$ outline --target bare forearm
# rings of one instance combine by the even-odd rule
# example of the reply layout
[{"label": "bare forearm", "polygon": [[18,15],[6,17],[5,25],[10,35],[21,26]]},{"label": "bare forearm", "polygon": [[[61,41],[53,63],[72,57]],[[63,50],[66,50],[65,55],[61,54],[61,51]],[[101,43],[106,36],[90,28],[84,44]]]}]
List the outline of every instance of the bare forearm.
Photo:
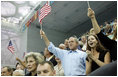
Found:
[{"label": "bare forearm", "polygon": [[44,36],[43,34],[43,38],[45,43],[47,47],[49,46],[50,42],[45,34]]},{"label": "bare forearm", "polygon": [[23,62],[20,63],[26,68],[26,64]]},{"label": "bare forearm", "polygon": [[91,72],[91,63],[87,62],[86,65],[86,75],[90,74]]},{"label": "bare forearm", "polygon": [[89,70],[87,67],[86,71],[86,75],[90,74],[91,72],[91,67]]},{"label": "bare forearm", "polygon": [[92,25],[94,29],[95,34],[98,34],[101,30],[95,17],[95,15],[92,19],[91,17]]},{"label": "bare forearm", "polygon": [[26,64],[24,62],[19,59],[16,61],[20,61],[18,62],[26,68]]},{"label": "bare forearm", "polygon": [[99,65],[100,67],[105,65],[107,64],[97,59],[93,59],[93,61]]}]

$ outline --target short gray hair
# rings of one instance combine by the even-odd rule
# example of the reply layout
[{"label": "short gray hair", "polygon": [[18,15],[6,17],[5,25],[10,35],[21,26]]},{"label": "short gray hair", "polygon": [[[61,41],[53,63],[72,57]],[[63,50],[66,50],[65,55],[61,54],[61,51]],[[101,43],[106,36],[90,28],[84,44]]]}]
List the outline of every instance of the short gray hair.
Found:
[{"label": "short gray hair", "polygon": [[21,75],[19,76],[24,76],[25,74],[23,70],[15,70],[13,73],[13,74],[17,72]]},{"label": "short gray hair", "polygon": [[37,65],[42,62],[44,61],[44,57],[39,53],[35,52],[30,52],[26,54],[25,59],[26,64],[27,62],[27,58],[29,57],[33,57],[35,60]]},{"label": "short gray hair", "polygon": [[79,41],[77,37],[76,36],[72,36],[68,39],[73,38],[74,38],[76,43],[80,44],[79,43]]}]

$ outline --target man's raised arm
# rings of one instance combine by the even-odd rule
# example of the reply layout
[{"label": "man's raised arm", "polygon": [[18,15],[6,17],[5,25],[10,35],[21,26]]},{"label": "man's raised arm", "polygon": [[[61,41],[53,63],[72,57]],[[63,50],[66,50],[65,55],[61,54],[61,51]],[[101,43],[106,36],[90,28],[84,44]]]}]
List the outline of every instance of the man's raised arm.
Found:
[{"label": "man's raised arm", "polygon": [[94,29],[95,34],[98,34],[101,30],[95,17],[95,15],[94,11],[90,8],[88,8],[88,17],[91,18],[92,24],[92,25]]},{"label": "man's raised arm", "polygon": [[50,42],[45,34],[46,33],[42,30],[40,30],[40,35],[42,36],[47,47],[48,49],[48,47],[50,43]]},{"label": "man's raised arm", "polygon": [[51,44],[50,42],[45,34],[45,32],[41,30],[40,29],[40,34],[43,38],[47,47],[50,53],[51,52],[57,57],[61,59],[59,60],[63,59],[64,53],[66,51],[59,48],[54,46],[52,42]]}]

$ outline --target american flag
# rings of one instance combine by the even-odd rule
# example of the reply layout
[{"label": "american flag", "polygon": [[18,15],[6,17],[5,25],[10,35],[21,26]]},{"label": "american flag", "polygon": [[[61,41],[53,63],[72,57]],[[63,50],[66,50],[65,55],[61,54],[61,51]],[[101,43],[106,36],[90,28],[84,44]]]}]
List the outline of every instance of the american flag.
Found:
[{"label": "american flag", "polygon": [[8,46],[8,49],[13,55],[15,50],[14,48],[11,40],[10,39]]},{"label": "american flag", "polygon": [[47,14],[51,12],[51,7],[48,3],[48,2],[41,8],[40,12],[39,19],[40,24],[42,24],[42,20],[45,16],[49,15]]}]

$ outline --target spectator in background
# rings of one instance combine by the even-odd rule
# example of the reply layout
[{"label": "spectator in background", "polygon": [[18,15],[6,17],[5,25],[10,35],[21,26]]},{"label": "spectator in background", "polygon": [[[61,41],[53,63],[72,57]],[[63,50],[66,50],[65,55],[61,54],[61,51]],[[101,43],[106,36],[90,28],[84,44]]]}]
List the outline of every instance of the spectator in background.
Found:
[{"label": "spectator in background", "polygon": [[117,22],[117,18],[115,18],[114,22],[118,23]]},{"label": "spectator in background", "polygon": [[107,21],[104,22],[105,25],[109,25]]},{"label": "spectator in background", "polygon": [[70,50],[69,47],[68,43],[68,39],[65,39],[64,43],[66,47],[66,50]]},{"label": "spectator in background", "polygon": [[117,24],[117,18],[114,20],[114,24]]},{"label": "spectator in background", "polygon": [[113,38],[111,39],[117,41],[117,25],[114,29],[113,34]]},{"label": "spectator in background", "polygon": [[108,50],[105,49],[101,44],[99,40],[96,35],[90,35],[89,37],[88,35],[87,43],[87,47],[88,59],[90,59],[86,61],[86,72],[88,75],[91,71],[92,72],[98,68],[107,64],[110,63],[110,52],[109,54]]},{"label": "spectator in background", "polygon": [[112,31],[112,35],[107,37],[109,37],[109,38],[113,40],[117,40],[117,23],[114,23],[113,26]]},{"label": "spectator in background", "polygon": [[64,70],[63,70],[61,62],[59,58],[55,57],[55,59],[57,62],[57,64],[54,68],[56,72],[56,76],[64,76]]},{"label": "spectator in background", "polygon": [[13,71],[17,70],[15,69],[17,68],[12,68]]},{"label": "spectator in background", "polygon": [[27,76],[37,76],[36,70],[39,63],[42,63],[40,62],[44,61],[44,57],[39,53],[34,52],[30,52],[25,55],[25,60],[27,68],[29,72],[29,73],[25,75]]},{"label": "spectator in background", "polygon": [[19,63],[17,63],[16,66],[16,70],[24,70],[24,67]]},{"label": "spectator in background", "polygon": [[82,40],[83,44],[82,50],[85,51],[86,51],[86,44],[87,46],[86,41],[86,35],[84,35],[81,37],[81,42]]},{"label": "spectator in background", "polygon": [[43,38],[45,43],[48,48],[49,51],[53,53],[55,53],[53,54],[61,60],[64,71],[64,73],[66,76],[70,76],[85,75],[86,73],[86,58],[87,54],[85,52],[78,50],[78,39],[74,37],[70,37],[69,39],[69,43],[67,44],[69,44],[69,48],[72,49],[70,51],[66,50],[63,50],[59,48],[54,46],[53,43],[50,42],[44,32],[45,31],[40,30],[40,34]]},{"label": "spectator in background", "polygon": [[24,76],[25,74],[23,70],[16,70],[13,72],[13,76]]},{"label": "spectator in background", "polygon": [[40,63],[37,68],[37,75],[40,76],[55,76],[55,72],[53,64],[49,61],[45,61],[41,63]]},{"label": "spectator in background", "polygon": [[94,28],[91,28],[89,34],[91,34],[95,35]]},{"label": "spectator in background", "polygon": [[1,76],[12,76],[13,71],[11,67],[7,66],[4,66],[1,70]]},{"label": "spectator in background", "polygon": [[103,27],[103,25],[100,25],[101,30]]},{"label": "spectator in background", "polygon": [[84,47],[83,46],[83,42],[80,40],[79,42],[78,40],[80,48]]},{"label": "spectator in background", "polygon": [[105,23],[106,27],[105,25],[105,32],[107,36],[109,36],[112,30],[111,26],[106,22]]},{"label": "spectator in background", "polygon": [[105,36],[106,32],[105,34],[105,30],[102,24],[100,27],[101,29],[101,31]]},{"label": "spectator in background", "polygon": [[60,49],[64,49],[65,51],[66,47],[65,44],[61,43],[59,46]]},{"label": "spectator in background", "polygon": [[54,57],[53,53],[49,52],[47,48],[45,48],[44,53],[45,60],[48,61],[52,62],[52,63],[54,66],[58,64],[57,63],[55,59],[55,55]]}]

